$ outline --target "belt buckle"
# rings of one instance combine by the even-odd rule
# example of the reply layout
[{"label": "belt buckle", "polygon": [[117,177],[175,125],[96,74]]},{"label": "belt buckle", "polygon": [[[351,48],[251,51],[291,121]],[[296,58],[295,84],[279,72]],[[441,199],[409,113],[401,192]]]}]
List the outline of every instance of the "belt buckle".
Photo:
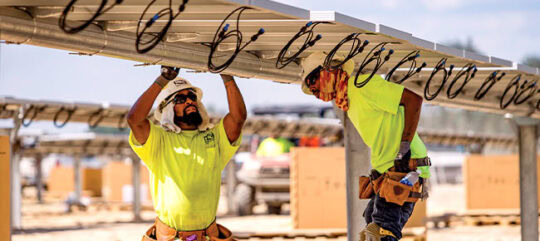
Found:
[{"label": "belt buckle", "polygon": [[186,241],[194,241],[198,240],[198,238],[197,234],[193,234],[191,235],[187,237],[186,236]]}]

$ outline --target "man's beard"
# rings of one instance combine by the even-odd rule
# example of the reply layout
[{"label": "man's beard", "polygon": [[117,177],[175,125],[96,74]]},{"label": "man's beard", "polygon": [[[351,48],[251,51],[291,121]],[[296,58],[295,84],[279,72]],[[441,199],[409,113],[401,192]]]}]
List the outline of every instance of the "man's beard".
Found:
[{"label": "man's beard", "polygon": [[183,116],[181,117],[175,114],[174,121],[176,125],[180,126],[179,123],[184,123],[191,126],[191,125],[196,126],[198,127],[202,122],[202,117],[198,111],[194,112],[187,114],[186,111],[187,107],[186,107],[183,112]]}]

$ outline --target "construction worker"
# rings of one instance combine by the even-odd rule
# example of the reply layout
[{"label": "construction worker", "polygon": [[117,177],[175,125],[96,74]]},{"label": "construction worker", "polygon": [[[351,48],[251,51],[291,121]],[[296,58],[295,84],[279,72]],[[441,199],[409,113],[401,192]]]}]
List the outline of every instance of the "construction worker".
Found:
[{"label": "construction worker", "polygon": [[[225,166],[238,149],[241,141],[241,130],[246,119],[246,108],[241,94],[232,76],[221,75],[227,94],[229,113],[214,127],[209,122],[209,117],[201,100],[203,95],[201,89],[191,85],[189,81],[177,77],[180,68],[162,66],[162,73],[139,98],[132,107],[128,115],[128,122],[131,129],[129,141],[132,148],[148,168],[150,175],[150,190],[157,217],[154,224],[143,236],[143,241],[150,240],[168,241],[178,239],[187,241],[220,240],[232,240],[232,233],[215,221],[220,193],[221,173]],[[153,114],[159,125],[146,119],[157,97],[159,105]]]},{"label": "construction worker", "polygon": [[[402,236],[402,229],[412,213],[416,201],[421,197],[427,197],[427,193],[421,193],[422,183],[430,176],[429,169],[430,164],[426,148],[416,132],[423,98],[400,85],[387,81],[378,75],[374,75],[365,86],[359,88],[354,84],[355,80],[352,74],[354,67],[354,62],[349,60],[340,66],[340,58],[333,59],[333,65],[329,67],[322,66],[327,56],[321,52],[315,52],[302,61],[303,73],[302,77],[303,81],[302,88],[304,92],[324,101],[334,101],[336,106],[346,112],[349,118],[364,141],[371,148],[371,163],[372,169],[370,177],[360,177],[360,197],[370,200],[364,212],[364,216],[367,225],[360,234],[362,240],[376,241],[383,240],[399,240]],[[409,172],[413,172],[409,177],[419,173],[414,171],[421,171],[419,181],[412,183],[400,182]],[[358,84],[369,78],[370,74],[363,74],[358,77]]]},{"label": "construction worker", "polygon": [[294,146],[294,143],[285,138],[274,136],[270,136],[266,138],[260,143],[258,148],[256,152],[256,155],[262,157],[274,157],[282,155],[290,152],[290,148]]}]

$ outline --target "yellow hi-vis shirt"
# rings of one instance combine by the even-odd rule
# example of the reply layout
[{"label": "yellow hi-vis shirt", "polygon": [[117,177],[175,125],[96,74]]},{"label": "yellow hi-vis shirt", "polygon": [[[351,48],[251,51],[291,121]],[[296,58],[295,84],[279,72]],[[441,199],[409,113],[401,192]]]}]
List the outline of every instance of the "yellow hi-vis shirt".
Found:
[{"label": "yellow hi-vis shirt", "polygon": [[222,119],[217,126],[204,132],[198,130],[188,131],[184,130],[179,133],[168,132],[159,126],[150,123],[150,133],[145,145],[140,145],[131,132],[129,138],[129,142],[132,148],[145,164],[149,171],[149,185],[155,211],[160,220],[169,226],[181,231],[198,230],[206,228],[215,220],[220,193],[221,177],[221,172],[237,150],[241,141],[241,136],[232,145],[227,138]]},{"label": "yellow hi-vis shirt", "polygon": [[[387,81],[379,75],[374,75],[370,81],[364,86],[358,89],[354,84],[354,75],[348,80],[348,87],[349,109],[347,112],[349,118],[361,136],[364,141],[371,149],[371,162],[372,168],[377,170],[380,174],[384,172],[394,165],[394,161],[398,153],[402,137],[404,126],[404,107],[400,106],[400,102],[404,87],[400,85]],[[427,149],[416,132],[410,145],[411,151],[411,158],[423,158],[427,156]],[[370,76],[368,74],[358,76],[358,82],[362,82]],[[429,178],[429,170],[422,171],[422,177]]]}]

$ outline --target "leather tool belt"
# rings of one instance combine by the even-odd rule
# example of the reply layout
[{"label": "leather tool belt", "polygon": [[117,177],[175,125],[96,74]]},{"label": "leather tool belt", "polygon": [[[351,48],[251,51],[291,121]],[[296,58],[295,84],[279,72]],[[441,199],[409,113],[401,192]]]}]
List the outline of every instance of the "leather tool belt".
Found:
[{"label": "leather tool belt", "polygon": [[[385,198],[387,202],[391,202],[402,206],[406,202],[415,202],[420,198],[425,198],[421,191],[423,182],[422,178],[412,186],[409,186],[399,182],[410,171],[416,171],[418,166],[430,166],[431,164],[429,157],[425,158],[417,159],[410,159],[406,165],[399,163],[402,167],[393,167],[383,174],[378,173],[376,170],[372,170],[370,176],[361,176],[359,180],[359,199],[371,199],[375,193],[381,197]],[[399,169],[404,171],[403,172],[395,171]]]},{"label": "leather tool belt", "polygon": [[233,241],[232,232],[222,225],[218,224],[214,221],[210,226],[205,229],[200,230],[188,231],[178,231],[175,229],[170,227],[157,218],[156,218],[155,222],[146,232],[141,241],[172,241],[177,238],[184,241]]}]

